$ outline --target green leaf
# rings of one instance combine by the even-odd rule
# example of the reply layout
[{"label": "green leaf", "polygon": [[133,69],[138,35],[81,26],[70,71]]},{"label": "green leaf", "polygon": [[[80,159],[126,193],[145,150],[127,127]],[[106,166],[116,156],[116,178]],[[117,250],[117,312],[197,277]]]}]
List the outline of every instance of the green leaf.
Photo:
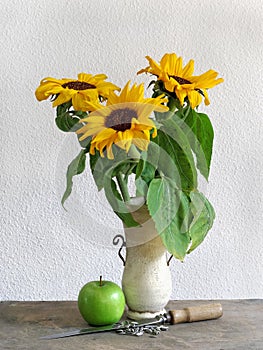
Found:
[{"label": "green leaf", "polygon": [[126,227],[132,227],[140,225],[133,219],[133,218],[131,214],[128,210],[125,204],[122,200],[121,196],[118,190],[115,182],[112,178],[112,169],[109,169],[105,175],[104,180],[104,189],[106,197],[116,215],[121,219]]},{"label": "green leaf", "polygon": [[78,156],[70,163],[68,167],[66,176],[67,180],[67,183],[66,190],[63,196],[61,202],[63,207],[66,200],[70,195],[72,191],[73,182],[72,180],[74,176],[80,174],[84,171],[85,167],[86,155],[85,150],[81,150]]},{"label": "green leaf", "polygon": [[[99,158],[98,157],[96,164],[96,166],[93,170],[91,166],[93,177],[97,186],[99,192],[103,187],[104,185],[104,170],[106,167],[105,162],[104,162]],[[92,163],[96,161],[96,157],[90,155],[91,164]]]},{"label": "green leaf", "polygon": [[69,101],[58,106],[57,107],[56,112],[57,116],[59,116],[69,110],[72,105],[71,99],[70,101]]},{"label": "green leaf", "polygon": [[74,132],[82,125],[76,125],[79,123],[79,119],[75,117],[73,117],[69,112],[65,112],[63,113],[58,115],[55,120],[57,127],[61,130],[65,132]]},{"label": "green leaf", "polygon": [[113,179],[117,174],[122,174],[126,176],[131,173],[134,166],[136,162],[128,156],[126,152],[113,144],[112,149],[114,155],[114,159],[109,159],[106,157],[102,158],[97,150],[94,155],[90,155],[90,166],[95,182],[97,186],[98,190],[104,189],[106,197],[116,215],[122,220],[124,224],[128,227],[138,226],[138,223],[134,220],[132,216],[129,212],[125,204],[122,200],[122,198]]},{"label": "green leaf", "polygon": [[190,237],[188,231],[189,201],[187,195],[183,192],[175,188],[173,182],[166,178],[156,178],[150,184],[147,197],[147,204],[149,212],[155,223],[157,231],[161,237],[164,244],[168,251],[177,258],[182,261],[185,256],[190,243]]},{"label": "green leaf", "polygon": [[158,143],[162,150],[158,167],[158,171],[173,180],[178,188],[189,192],[197,188],[197,176],[195,164],[190,145],[186,136],[178,124],[172,119],[162,121],[163,125],[160,131],[158,129]]},{"label": "green leaf", "polygon": [[212,155],[213,143],[214,133],[212,125],[208,116],[202,113],[198,113],[194,110],[190,109],[184,119],[181,119],[181,126],[184,132],[188,139],[192,149],[196,156],[197,167],[202,175],[208,180],[210,168],[211,159]]},{"label": "green leaf", "polygon": [[106,173],[110,168],[114,168],[120,165],[121,161],[126,160],[127,156],[125,152],[121,155],[119,154],[120,152],[115,148],[117,147],[112,147],[114,155],[115,156],[113,160],[109,159],[106,157],[101,157],[99,151],[95,150],[95,155],[90,155],[90,167],[96,184],[99,191],[104,187],[104,178]]},{"label": "green leaf", "polygon": [[156,167],[147,160],[148,156],[149,156],[146,151],[145,151],[141,153],[141,157],[138,164],[136,171],[136,179],[140,178],[140,177],[147,183],[148,183],[154,178],[155,174]]},{"label": "green leaf", "polygon": [[81,148],[85,148],[86,149],[86,153],[88,153],[90,148],[90,145],[92,140],[92,136],[90,136],[85,139],[81,141],[80,140],[81,135],[77,135],[79,143],[81,147]]},{"label": "green leaf", "polygon": [[88,116],[88,113],[83,111],[73,111],[73,114],[78,117],[82,119]]},{"label": "green leaf", "polygon": [[56,114],[57,116],[55,120],[57,127],[61,130],[65,132],[74,132],[83,126],[81,123],[79,123],[80,118],[84,118],[88,115],[87,112],[71,110],[72,104],[71,100],[58,106],[57,105]]},{"label": "green leaf", "polygon": [[193,220],[190,226],[190,230],[189,231],[191,239],[191,246],[187,253],[191,252],[202,243],[211,227],[212,227],[215,216],[214,210],[211,204],[208,200],[202,193],[196,192],[192,192],[190,195],[191,205],[190,203],[191,210],[193,214]]},{"label": "green leaf", "polygon": [[109,159],[105,156],[104,158],[101,157],[99,151],[96,150],[95,155],[90,155],[90,167],[96,184],[99,191],[104,187],[104,179],[106,172],[110,169],[112,169],[112,177],[116,176],[116,174],[120,172],[127,176],[132,170],[136,161],[130,158],[126,152],[113,144],[112,149],[114,155],[114,159]]},{"label": "green leaf", "polygon": [[90,166],[92,173],[94,172],[96,165],[97,162],[100,157],[100,155],[99,151],[95,150],[95,154],[94,155],[90,154],[89,153],[90,162]]},{"label": "green leaf", "polygon": [[137,196],[146,196],[149,184],[153,180],[155,176],[156,170],[158,168],[159,154],[160,149],[158,145],[155,143],[151,142],[148,147],[147,153],[146,151],[141,152],[141,157],[139,162],[136,168],[136,177],[135,182],[136,186]]},{"label": "green leaf", "polygon": [[[175,196],[175,189],[172,183],[169,179],[163,178],[156,178],[151,181],[148,192],[147,199],[147,203],[150,214],[155,221],[158,232],[160,233],[170,224],[174,217],[176,213],[176,205],[178,208],[178,203],[176,203],[177,198]],[[175,201],[175,203],[172,202]]]},{"label": "green leaf", "polygon": [[146,198],[148,190],[148,186],[146,182],[140,177],[136,179],[135,178],[136,191],[136,195],[137,197],[141,197],[141,196]]},{"label": "green leaf", "polygon": [[105,173],[112,165],[112,160],[109,160],[107,157],[103,158],[100,155],[99,151],[95,150],[95,155],[90,155],[90,167],[96,184],[99,191],[103,188],[104,184],[104,179]]}]

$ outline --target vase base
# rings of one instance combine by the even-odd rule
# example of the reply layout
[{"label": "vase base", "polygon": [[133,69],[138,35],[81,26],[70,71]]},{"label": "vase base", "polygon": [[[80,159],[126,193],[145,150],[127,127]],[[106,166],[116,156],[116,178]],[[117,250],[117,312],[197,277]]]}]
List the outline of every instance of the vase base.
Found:
[{"label": "vase base", "polygon": [[152,319],[161,314],[167,313],[165,309],[163,309],[157,312],[138,312],[130,310],[128,310],[127,315],[128,318],[134,320]]}]

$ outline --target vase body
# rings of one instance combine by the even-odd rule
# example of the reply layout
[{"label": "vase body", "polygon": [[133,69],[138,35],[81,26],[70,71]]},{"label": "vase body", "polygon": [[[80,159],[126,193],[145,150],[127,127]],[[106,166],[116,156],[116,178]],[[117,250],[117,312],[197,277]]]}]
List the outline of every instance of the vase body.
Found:
[{"label": "vase body", "polygon": [[146,206],[143,205],[132,213],[135,220],[141,224],[141,226],[130,228],[124,228],[126,241],[126,258],[122,281],[122,288],[125,295],[126,301],[128,308],[128,317],[132,319],[154,318],[157,315],[165,312],[164,308],[168,302],[170,298],[172,290],[172,283],[170,269],[167,263],[167,252],[160,237],[157,232],[153,221],[150,217]]}]

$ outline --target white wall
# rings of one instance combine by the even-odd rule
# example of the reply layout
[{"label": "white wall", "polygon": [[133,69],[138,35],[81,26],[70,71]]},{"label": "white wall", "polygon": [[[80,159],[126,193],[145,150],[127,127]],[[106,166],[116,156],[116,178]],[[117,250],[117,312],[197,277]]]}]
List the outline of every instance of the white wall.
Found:
[{"label": "white wall", "polygon": [[209,107],[202,106],[201,110],[209,114],[215,128],[215,141],[211,175],[206,194],[215,207],[217,219],[205,242],[182,263],[174,260],[171,266],[174,282],[173,299],[230,298],[263,298],[262,269],[262,113],[260,106],[262,99],[262,23],[263,9],[261,0],[180,0],[174,1],[118,0],[22,0],[1,0],[1,66],[1,173],[0,300],[51,300],[76,299],[81,286],[88,281],[103,276],[120,284],[122,271],[121,263],[111,242],[114,235],[122,232],[120,223],[111,211],[102,194],[98,194],[89,173],[76,180],[74,193],[67,203],[67,213],[59,204],[65,183],[65,173],[68,162],[79,152],[74,137],[66,136],[55,127],[54,113],[49,102],[38,103],[33,96],[40,79],[46,76],[75,78],[78,72],[105,73],[118,85],[122,85],[129,79],[139,82],[147,80],[144,76],[136,77],[137,70],[146,66],[145,54],[158,59],[166,52],[175,52],[186,60],[195,58],[197,75],[213,67],[226,82],[210,91],[211,103]]}]

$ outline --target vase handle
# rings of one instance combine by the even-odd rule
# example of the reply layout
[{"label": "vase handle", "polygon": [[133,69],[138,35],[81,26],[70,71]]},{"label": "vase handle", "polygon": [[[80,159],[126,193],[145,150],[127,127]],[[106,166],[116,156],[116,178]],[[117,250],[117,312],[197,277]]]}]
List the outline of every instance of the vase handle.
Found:
[{"label": "vase handle", "polygon": [[118,245],[120,241],[121,240],[122,240],[122,244],[118,251],[118,254],[123,263],[123,265],[124,267],[126,262],[125,260],[121,253],[122,248],[126,247],[126,242],[124,238],[121,234],[116,235],[113,239],[113,245]]},{"label": "vase handle", "polygon": [[169,266],[170,262],[173,257],[173,255],[170,255],[169,259],[167,261],[167,266]]},{"label": "vase handle", "polygon": [[[125,260],[121,253],[122,249],[122,248],[126,248],[126,242],[124,238],[121,234],[116,235],[113,239],[113,245],[118,245],[121,239],[122,243],[121,246],[118,251],[118,255],[122,261],[123,262],[123,266],[125,266],[126,261]],[[167,261],[167,266],[169,266],[171,261],[173,257],[173,255],[170,255],[169,259]]]}]

